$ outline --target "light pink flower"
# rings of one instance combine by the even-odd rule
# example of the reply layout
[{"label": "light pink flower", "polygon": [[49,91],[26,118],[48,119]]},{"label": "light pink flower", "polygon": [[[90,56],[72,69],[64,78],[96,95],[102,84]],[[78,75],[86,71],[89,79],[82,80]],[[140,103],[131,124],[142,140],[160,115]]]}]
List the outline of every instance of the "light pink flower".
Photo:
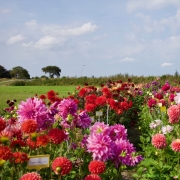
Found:
[{"label": "light pink flower", "polygon": [[169,117],[169,121],[172,125],[173,124],[177,122],[179,122],[180,114],[180,107],[179,109],[178,105],[173,105],[169,107],[167,111],[167,113]]},{"label": "light pink flower", "polygon": [[173,151],[178,152],[180,152],[180,139],[178,139],[174,140],[171,144],[171,147]]},{"label": "light pink flower", "polygon": [[155,148],[160,149],[162,149],[166,147],[167,145],[165,136],[162,134],[155,134],[152,138],[152,144]]}]

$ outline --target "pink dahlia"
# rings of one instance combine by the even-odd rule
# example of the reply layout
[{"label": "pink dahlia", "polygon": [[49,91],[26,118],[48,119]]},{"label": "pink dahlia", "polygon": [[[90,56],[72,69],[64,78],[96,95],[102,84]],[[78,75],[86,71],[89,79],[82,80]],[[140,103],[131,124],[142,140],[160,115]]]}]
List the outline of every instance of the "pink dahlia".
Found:
[{"label": "pink dahlia", "polygon": [[171,144],[171,147],[173,151],[178,152],[180,152],[180,139],[178,139],[174,140]]},{"label": "pink dahlia", "polygon": [[37,173],[36,172],[33,172],[25,174],[19,179],[22,180],[42,180],[41,176]]},{"label": "pink dahlia", "polygon": [[70,170],[71,172],[72,166],[72,162],[68,159],[64,157],[57,157],[52,163],[52,170],[57,174],[64,175],[69,174]]},{"label": "pink dahlia", "polygon": [[65,118],[63,119],[67,118],[68,114],[75,115],[77,111],[77,105],[74,100],[70,99],[63,99],[59,104],[57,109],[59,110],[58,114],[63,118]]},{"label": "pink dahlia", "polygon": [[95,174],[89,174],[91,175],[87,175],[85,178],[85,180],[101,180],[101,177],[99,175]]},{"label": "pink dahlia", "polygon": [[82,111],[78,116],[77,121],[77,126],[84,129],[84,128],[88,128],[91,124],[91,118],[87,115],[86,111]]},{"label": "pink dahlia", "polygon": [[86,147],[87,145],[87,151],[90,153],[92,153],[93,160],[105,161],[112,157],[113,153],[114,142],[111,139],[108,135],[98,134],[98,135],[94,133],[92,134],[90,134],[89,138],[88,136]]},{"label": "pink dahlia", "polygon": [[64,131],[57,128],[53,128],[55,129],[51,129],[48,133],[48,135],[52,143],[53,142],[55,144],[59,144],[65,140],[66,136],[65,132]]},{"label": "pink dahlia", "polygon": [[47,109],[45,105],[41,99],[39,101],[39,99],[35,97],[33,98],[29,98],[24,102],[23,100],[18,107],[19,108],[17,112],[18,116],[18,121],[22,123],[28,119],[33,119],[37,122],[38,128],[43,128],[45,126],[46,128],[46,123],[50,121],[49,120],[47,116]]},{"label": "pink dahlia", "polygon": [[107,134],[105,135],[109,134],[109,125],[105,124],[103,123],[105,122],[95,122],[93,126],[91,126],[90,131],[90,133],[101,134]]},{"label": "pink dahlia", "polygon": [[101,174],[105,171],[106,167],[106,164],[104,162],[100,161],[97,161],[95,160],[90,162],[88,167],[89,171],[93,174]]},{"label": "pink dahlia", "polygon": [[167,111],[167,113],[169,117],[169,121],[172,125],[173,124],[177,122],[179,122],[180,114],[180,107],[179,109],[178,105],[173,105],[169,107]]},{"label": "pink dahlia", "polygon": [[116,139],[121,139],[126,140],[127,138],[127,129],[125,129],[125,126],[120,124],[116,124],[110,127],[110,134],[109,135],[113,141],[118,140]]},{"label": "pink dahlia", "polygon": [[166,141],[166,137],[162,134],[155,134],[152,138],[152,144],[155,148],[160,149],[162,149],[166,147],[167,145]]}]

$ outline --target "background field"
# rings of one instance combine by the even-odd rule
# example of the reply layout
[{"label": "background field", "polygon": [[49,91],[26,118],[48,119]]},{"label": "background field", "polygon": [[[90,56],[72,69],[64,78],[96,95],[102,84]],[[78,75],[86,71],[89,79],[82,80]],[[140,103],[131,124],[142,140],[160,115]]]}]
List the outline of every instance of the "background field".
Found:
[{"label": "background field", "polygon": [[2,109],[8,107],[6,103],[7,100],[12,100],[16,99],[18,104],[21,100],[25,100],[30,97],[32,97],[36,94],[38,95],[45,94],[50,90],[55,90],[53,91],[58,92],[60,97],[68,96],[68,92],[74,92],[76,86],[52,86],[54,87],[48,86],[0,86],[0,115],[4,114]]}]

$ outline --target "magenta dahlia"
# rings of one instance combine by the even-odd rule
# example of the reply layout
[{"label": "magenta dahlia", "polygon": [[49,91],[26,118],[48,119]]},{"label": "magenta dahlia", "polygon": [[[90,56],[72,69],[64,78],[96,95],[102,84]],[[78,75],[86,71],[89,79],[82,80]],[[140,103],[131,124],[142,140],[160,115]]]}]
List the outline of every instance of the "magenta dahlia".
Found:
[{"label": "magenta dahlia", "polygon": [[[46,125],[47,121],[49,125],[49,118],[47,116],[47,109],[45,105],[41,99],[39,101],[39,99],[35,97],[33,98],[29,98],[24,102],[23,100],[18,107],[19,108],[17,112],[18,116],[18,121],[22,123],[28,119],[34,119],[37,123],[39,129],[45,127],[46,127]],[[51,123],[53,123],[52,121]]]},{"label": "magenta dahlia", "polygon": [[87,111],[83,111],[78,115],[77,120],[77,126],[84,129],[89,127],[91,124],[91,119],[86,112]]},{"label": "magenta dahlia", "polygon": [[89,174],[91,175],[87,175],[85,178],[85,180],[102,180],[100,176],[96,174]]}]

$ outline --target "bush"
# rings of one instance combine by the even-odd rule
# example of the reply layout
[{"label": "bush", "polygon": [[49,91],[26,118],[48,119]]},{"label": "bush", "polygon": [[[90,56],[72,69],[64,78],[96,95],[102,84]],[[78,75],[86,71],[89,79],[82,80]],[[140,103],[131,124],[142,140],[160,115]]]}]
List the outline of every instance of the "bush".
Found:
[{"label": "bush", "polygon": [[12,86],[25,86],[26,84],[26,82],[24,81],[17,81],[13,82],[9,85]]}]

